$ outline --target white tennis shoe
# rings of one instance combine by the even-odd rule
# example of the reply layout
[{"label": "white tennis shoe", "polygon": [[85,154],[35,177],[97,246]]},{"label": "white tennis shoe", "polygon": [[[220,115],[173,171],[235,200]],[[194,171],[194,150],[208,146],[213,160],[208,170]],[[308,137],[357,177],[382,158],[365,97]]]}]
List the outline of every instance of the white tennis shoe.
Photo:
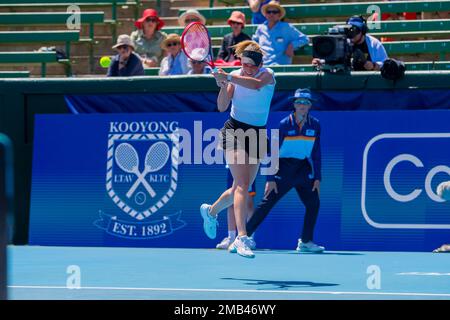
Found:
[{"label": "white tennis shoe", "polygon": [[217,228],[218,224],[217,218],[211,216],[209,213],[211,205],[207,204],[202,204],[200,208],[200,213],[204,221],[203,227],[204,231],[209,238],[211,239],[215,239],[216,237]]},{"label": "white tennis shoe", "polygon": [[217,244],[216,248],[218,249],[227,250],[233,242],[233,241],[230,237],[226,237],[218,244]]},{"label": "white tennis shoe", "polygon": [[252,238],[254,237],[248,237],[248,245],[251,250],[255,250],[256,248],[256,243],[254,239]]},{"label": "white tennis shoe", "polygon": [[321,253],[326,249],[322,246],[320,246],[311,241],[305,243],[304,244],[300,238],[298,241],[298,247],[297,245],[296,251],[301,252],[317,253]]},{"label": "white tennis shoe", "polygon": [[254,258],[255,256],[250,247],[251,241],[249,237],[245,236],[238,236],[228,249],[230,253],[237,253],[241,256],[248,258]]}]

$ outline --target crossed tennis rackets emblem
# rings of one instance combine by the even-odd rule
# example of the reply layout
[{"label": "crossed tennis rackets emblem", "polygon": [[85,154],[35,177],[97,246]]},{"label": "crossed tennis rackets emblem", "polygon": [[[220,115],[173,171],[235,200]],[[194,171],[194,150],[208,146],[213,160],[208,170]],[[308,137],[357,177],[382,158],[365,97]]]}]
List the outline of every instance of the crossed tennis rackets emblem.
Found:
[{"label": "crossed tennis rackets emblem", "polygon": [[149,183],[144,178],[150,173],[158,171],[167,163],[170,155],[170,151],[169,147],[165,142],[159,141],[150,146],[145,157],[145,166],[142,172],[139,169],[139,156],[135,148],[130,143],[122,143],[117,146],[115,152],[115,161],[120,169],[125,172],[135,174],[137,179],[126,194],[127,198],[131,197],[139,186],[142,184],[151,196],[151,197],[155,197],[156,193]]}]

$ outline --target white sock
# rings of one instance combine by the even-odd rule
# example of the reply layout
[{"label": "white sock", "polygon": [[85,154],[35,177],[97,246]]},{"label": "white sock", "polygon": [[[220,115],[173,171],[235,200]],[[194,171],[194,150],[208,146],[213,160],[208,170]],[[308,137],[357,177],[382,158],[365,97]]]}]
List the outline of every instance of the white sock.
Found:
[{"label": "white sock", "polygon": [[228,237],[233,241],[235,240],[236,236],[236,231],[228,231]]},{"label": "white sock", "polygon": [[218,216],[213,216],[211,213],[212,206],[210,205],[208,209],[208,215],[213,218],[216,219],[217,217]]}]

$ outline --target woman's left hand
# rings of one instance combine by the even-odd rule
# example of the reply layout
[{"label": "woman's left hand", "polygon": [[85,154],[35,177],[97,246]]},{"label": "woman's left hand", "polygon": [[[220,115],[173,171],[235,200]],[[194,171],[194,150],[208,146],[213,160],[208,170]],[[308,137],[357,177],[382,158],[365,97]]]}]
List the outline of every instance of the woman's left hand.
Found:
[{"label": "woman's left hand", "polygon": [[217,73],[213,73],[213,75],[218,83],[225,82],[227,81],[227,78],[228,74],[226,72],[219,68]]}]

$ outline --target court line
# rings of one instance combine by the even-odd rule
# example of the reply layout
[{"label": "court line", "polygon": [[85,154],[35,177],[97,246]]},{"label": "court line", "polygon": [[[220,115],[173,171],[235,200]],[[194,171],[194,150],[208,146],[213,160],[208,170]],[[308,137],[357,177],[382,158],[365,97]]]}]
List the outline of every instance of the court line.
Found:
[{"label": "court line", "polygon": [[89,290],[134,291],[170,291],[193,292],[210,292],[233,293],[254,293],[299,294],[318,294],[341,295],[370,295],[403,296],[420,296],[443,297],[450,297],[450,293],[425,293],[403,292],[357,292],[349,291],[351,292],[339,291],[309,291],[291,290],[287,291],[279,290],[262,290],[240,289],[219,289],[185,288],[166,288],[122,287],[91,287],[69,288],[65,286],[16,286],[12,285],[7,288],[28,289],[55,289],[78,290]]},{"label": "court line", "polygon": [[395,275],[406,276],[450,276],[450,273],[429,272],[405,272],[403,273],[398,273]]}]

